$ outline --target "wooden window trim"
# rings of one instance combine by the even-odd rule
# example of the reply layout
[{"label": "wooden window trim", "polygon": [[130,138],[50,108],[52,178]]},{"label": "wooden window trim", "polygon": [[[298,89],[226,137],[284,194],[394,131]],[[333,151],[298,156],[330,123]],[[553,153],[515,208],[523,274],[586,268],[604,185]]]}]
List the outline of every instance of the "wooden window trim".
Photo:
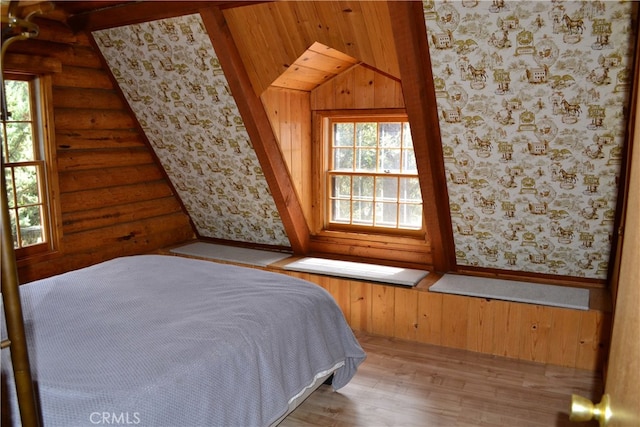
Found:
[{"label": "wooden window trim", "polygon": [[376,121],[383,116],[406,120],[406,113],[401,109],[372,109],[370,110],[325,110],[312,112],[312,153],[314,160],[312,164],[313,188],[313,216],[311,226],[310,250],[312,254],[336,258],[413,268],[429,269],[432,264],[430,244],[426,228],[416,233],[402,231],[401,233],[373,231],[368,231],[360,227],[353,230],[325,229],[326,195],[326,187],[324,181],[324,172],[329,165],[323,135],[330,130],[328,118],[333,119],[345,117],[371,118]]},{"label": "wooden window trim", "polygon": [[44,172],[43,195],[47,198],[46,203],[48,214],[45,220],[45,227],[48,233],[47,242],[15,250],[18,268],[30,264],[36,259],[45,260],[59,255],[62,225],[56,155],[55,144],[53,100],[53,89],[52,78],[50,74],[41,74],[37,72],[50,72],[51,68],[30,67],[28,70],[11,67],[7,64],[8,68],[5,72],[5,78],[23,78],[34,79],[37,86],[35,97],[32,101],[36,104],[38,119],[38,138],[41,142],[41,159],[44,163]]}]

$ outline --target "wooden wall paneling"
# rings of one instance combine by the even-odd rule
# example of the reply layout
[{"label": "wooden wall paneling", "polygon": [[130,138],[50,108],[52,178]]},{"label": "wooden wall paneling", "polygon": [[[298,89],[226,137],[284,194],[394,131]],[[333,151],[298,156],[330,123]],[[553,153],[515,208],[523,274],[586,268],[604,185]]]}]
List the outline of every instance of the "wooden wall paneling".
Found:
[{"label": "wooden wall paneling", "polygon": [[351,281],[349,288],[350,288],[350,321],[349,323],[353,329],[370,333],[372,330],[372,313],[371,309],[372,303],[372,286],[370,283],[357,281]]},{"label": "wooden wall paneling", "polygon": [[188,218],[181,212],[177,214],[153,218],[147,218],[135,223],[126,223],[119,226],[99,229],[93,229],[63,237],[62,242],[64,256],[47,259],[38,264],[27,264],[19,265],[21,283],[25,283],[30,281],[95,264],[114,257],[135,255],[149,252],[187,240],[192,239],[193,235]]},{"label": "wooden wall paneling", "polygon": [[520,353],[520,330],[519,326],[520,322],[520,306],[509,302],[496,300],[491,303],[494,311],[493,345],[493,354],[514,358],[518,357]]},{"label": "wooden wall paneling", "polygon": [[418,292],[418,322],[417,341],[437,345],[441,345],[442,341],[442,303],[443,297],[441,293],[427,292]]},{"label": "wooden wall paneling", "polygon": [[302,207],[307,223],[311,225],[312,213],[312,179],[311,175],[312,167],[311,128],[311,119],[309,103],[309,92],[270,87],[260,97],[281,150]]},{"label": "wooden wall paneling", "polygon": [[[162,199],[173,195],[171,190],[164,181],[155,181],[123,186],[111,187],[66,193],[61,194],[61,202],[65,208],[65,212],[73,212],[94,209],[98,209],[102,207],[113,207],[138,201],[156,199]],[[118,212],[114,209],[114,213]]]},{"label": "wooden wall paneling", "polygon": [[412,341],[417,341],[418,315],[418,302],[414,290],[400,287],[395,287],[394,292],[394,299],[395,303],[394,310],[394,337]]},{"label": "wooden wall paneling", "polygon": [[336,76],[331,82],[333,85],[334,101],[332,109],[354,109],[356,104],[355,97],[355,77],[353,73],[347,72]]},{"label": "wooden wall paneling", "polygon": [[493,344],[492,340],[493,334],[493,328],[494,312],[489,300],[482,298],[474,298],[469,300],[467,311],[466,348],[472,351],[481,352],[486,352],[491,353],[493,350]]},{"label": "wooden wall paneling", "polygon": [[135,119],[125,111],[121,110],[80,110],[65,108],[56,110],[55,119],[55,123],[56,129],[130,129],[135,127]]},{"label": "wooden wall paneling", "polygon": [[610,314],[595,310],[587,311],[429,292],[423,289],[400,287],[305,273],[285,271],[286,274],[313,282],[327,290],[336,300],[352,329],[375,335],[456,348],[517,359],[594,371],[601,371],[608,346],[608,333],[610,325]]},{"label": "wooden wall paneling", "polygon": [[109,110],[124,110],[126,106],[120,97],[114,91],[108,90],[66,87],[56,87],[53,91],[53,98],[54,108],[94,109]]},{"label": "wooden wall paneling", "polygon": [[469,303],[469,299],[461,296],[447,294],[443,294],[442,299],[442,325],[441,344],[448,347],[461,348],[465,348],[467,343],[467,333],[468,323],[467,316]]},{"label": "wooden wall paneling", "polygon": [[106,89],[113,90],[113,85],[111,79],[106,71],[101,69],[83,67],[81,66],[72,66],[64,64],[62,72],[54,75],[53,80],[54,86],[69,86],[79,88]]},{"label": "wooden wall paneling", "polygon": [[93,169],[87,170],[60,173],[61,179],[60,191],[63,193],[70,193],[78,191],[84,191],[101,188],[109,187],[122,186],[163,180],[164,176],[155,164],[144,164],[140,165],[126,166],[120,167],[120,166],[97,170]]},{"label": "wooden wall paneling", "polygon": [[[184,229],[185,222],[189,221],[180,213],[153,218],[144,218],[132,222],[119,224],[106,228],[97,228],[75,233],[66,234],[63,238],[63,244],[67,253],[74,254],[99,250],[110,247],[119,247],[123,254],[144,253],[148,252],[147,247],[151,242],[157,244],[162,242],[162,233],[174,233],[178,230]],[[180,242],[190,237],[189,233],[183,233]]]},{"label": "wooden wall paneling", "polygon": [[375,77],[378,73],[374,70],[368,67],[360,66],[355,66],[351,71],[354,75],[354,87],[353,91],[355,100],[354,103],[354,108],[359,109],[363,109],[370,108],[370,106],[375,105],[375,90],[377,86],[375,84]]},{"label": "wooden wall paneling", "polygon": [[371,333],[384,336],[393,336],[394,332],[395,310],[394,312],[395,302],[395,293],[393,287],[382,285],[372,284],[371,307]]},{"label": "wooden wall paneling", "polygon": [[582,311],[558,308],[553,311],[551,327],[550,333],[548,339],[548,353],[545,359],[548,363],[556,365],[576,366],[576,360],[578,348],[579,334],[581,327],[581,322],[583,315]]},{"label": "wooden wall paneling", "polygon": [[116,207],[112,206],[101,207],[88,210],[82,210],[71,212],[66,212],[63,216],[63,225],[65,233],[75,233],[92,228],[98,228],[111,227],[122,222],[131,222],[139,219],[160,217],[180,213],[183,208],[173,195],[162,198],[156,198],[148,200],[136,200]]},{"label": "wooden wall paneling", "polygon": [[611,329],[611,314],[593,310],[590,310],[583,315],[578,340],[578,350],[576,358],[576,368],[583,369],[596,370],[602,367],[605,360],[609,345],[609,337]]},{"label": "wooden wall paneling", "polygon": [[153,163],[153,157],[148,150],[144,150],[135,148],[124,148],[122,149],[117,149],[97,151],[96,152],[67,150],[58,153],[58,166],[61,173],[71,171],[76,171],[90,169],[97,169],[118,166],[127,166]]},{"label": "wooden wall paneling", "polygon": [[521,304],[520,307],[521,312],[520,317],[520,323],[521,327],[520,334],[520,351],[519,358],[525,360],[539,361],[544,361],[548,350],[548,341],[550,333],[551,323],[551,308],[546,306],[542,306],[530,304]]},{"label": "wooden wall paneling", "polygon": [[96,130],[92,129],[71,129],[69,130],[56,130],[56,146],[59,151],[70,150],[85,150],[108,149],[141,148],[148,147],[138,133],[133,129],[100,129]]}]

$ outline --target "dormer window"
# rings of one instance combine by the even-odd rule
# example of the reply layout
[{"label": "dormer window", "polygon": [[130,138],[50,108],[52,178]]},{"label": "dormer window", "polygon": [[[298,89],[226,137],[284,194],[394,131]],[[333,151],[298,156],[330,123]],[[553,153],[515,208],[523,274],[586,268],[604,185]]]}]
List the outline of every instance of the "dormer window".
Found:
[{"label": "dormer window", "polygon": [[366,232],[395,233],[410,235],[423,232],[422,200],[409,124],[405,115],[349,115],[326,117],[325,143],[327,158],[325,177],[325,229]]}]

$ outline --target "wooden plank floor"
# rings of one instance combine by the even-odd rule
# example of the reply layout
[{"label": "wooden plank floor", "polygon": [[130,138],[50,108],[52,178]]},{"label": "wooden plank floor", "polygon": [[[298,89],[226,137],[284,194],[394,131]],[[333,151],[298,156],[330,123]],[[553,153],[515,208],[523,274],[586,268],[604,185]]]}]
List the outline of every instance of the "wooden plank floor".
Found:
[{"label": "wooden plank floor", "polygon": [[413,343],[361,334],[356,334],[367,355],[367,359],[349,384],[335,393],[329,385],[323,385],[281,423],[279,427],[323,426],[366,427],[389,426],[507,426],[511,427],[538,426],[542,427],[563,426],[581,427],[598,425],[589,423],[571,423],[568,419],[571,393],[577,393],[599,403],[603,388],[600,373],[516,360],[425,344]]}]

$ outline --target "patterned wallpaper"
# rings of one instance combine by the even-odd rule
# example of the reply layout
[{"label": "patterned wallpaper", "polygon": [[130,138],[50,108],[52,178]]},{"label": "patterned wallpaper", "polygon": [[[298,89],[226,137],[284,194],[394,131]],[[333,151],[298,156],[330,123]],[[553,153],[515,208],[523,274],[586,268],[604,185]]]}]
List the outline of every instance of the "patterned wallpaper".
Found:
[{"label": "patterned wallpaper", "polygon": [[425,1],[423,5],[435,81],[456,250],[457,264],[464,265],[600,279],[606,278],[625,130],[633,51],[632,3],[615,1]]},{"label": "patterned wallpaper", "polygon": [[96,41],[111,70],[192,219],[200,236],[271,245],[290,246],[275,204],[211,43],[199,15],[181,17],[99,31],[93,34]]}]

